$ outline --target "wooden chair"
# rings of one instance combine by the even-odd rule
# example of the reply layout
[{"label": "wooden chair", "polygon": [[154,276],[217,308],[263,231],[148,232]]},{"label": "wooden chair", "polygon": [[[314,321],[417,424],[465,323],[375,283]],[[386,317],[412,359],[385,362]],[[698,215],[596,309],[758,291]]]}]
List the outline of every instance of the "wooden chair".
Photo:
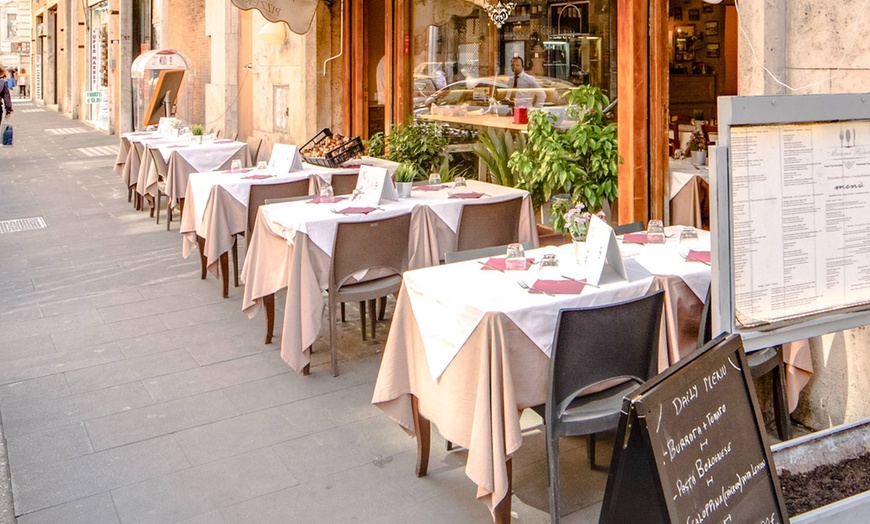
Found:
[{"label": "wooden chair", "polygon": [[158,191],[153,209],[156,213],[156,223],[159,224],[160,208],[161,197],[165,197],[166,201],[167,219],[167,231],[170,231],[170,224],[172,220],[172,211],[171,202],[166,192],[166,181],[168,177],[168,166],[162,155],[158,149],[148,148],[158,174],[158,178],[157,187]]},{"label": "wooden chair", "polygon": [[715,145],[718,139],[718,126],[714,125],[707,125],[705,124],[701,126],[702,132],[706,141],[707,145]]},{"label": "wooden chair", "polygon": [[[338,376],[338,351],[336,327],[336,305],[341,302],[359,302],[363,307],[367,299],[371,311],[372,335],[375,335],[375,301],[380,297],[398,293],[402,282],[402,273],[407,269],[409,236],[411,214],[407,213],[400,216],[365,222],[343,222],[338,224],[330,267],[328,293],[328,305],[330,329],[330,344],[333,375]],[[352,278],[357,272],[376,269],[388,270],[390,274],[376,279],[359,282]],[[365,311],[361,309],[361,319]]]},{"label": "wooden chair", "polygon": [[251,165],[256,165],[258,158],[259,153],[262,143],[262,139],[253,137],[248,137],[246,140],[251,158]]},{"label": "wooden chair", "polygon": [[499,202],[479,204],[465,204],[462,208],[457,233],[457,245],[455,251],[463,251],[488,247],[505,245],[518,241],[519,223],[522,201],[522,196]]},{"label": "wooden chair", "polygon": [[352,194],[356,186],[358,178],[358,173],[352,173],[350,174],[333,174],[331,180],[331,184],[333,188],[334,196]]},{"label": "wooden chair", "polygon": [[[546,405],[533,408],[545,419],[549,480],[550,522],[559,523],[560,515],[559,437],[587,435],[587,452],[590,468],[595,466],[595,434],[617,428],[624,398],[657,372],[659,337],[664,298],[664,291],[659,291],[646,296],[616,304],[581,308],[564,309],[560,311],[551,352]],[[602,391],[586,394],[588,390],[606,383],[612,383],[616,379],[626,379]]]}]

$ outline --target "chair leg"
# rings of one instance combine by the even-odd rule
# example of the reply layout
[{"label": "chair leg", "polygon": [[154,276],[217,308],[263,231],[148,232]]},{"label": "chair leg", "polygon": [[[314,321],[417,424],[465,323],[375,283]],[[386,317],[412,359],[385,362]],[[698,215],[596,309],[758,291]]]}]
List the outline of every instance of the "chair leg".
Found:
[{"label": "chair leg", "polygon": [[128,192],[127,190],[128,199],[128,203],[130,203],[132,202],[133,190],[133,186],[128,186]]},{"label": "chair leg", "polygon": [[172,211],[170,198],[169,198],[167,194],[166,199],[167,222],[166,230],[170,232],[170,225],[172,221]]},{"label": "chair leg", "polygon": [[341,312],[341,321],[343,324],[346,320],[345,313],[345,303],[342,302],[340,306]]},{"label": "chair leg", "polygon": [[197,243],[199,250],[200,259],[201,267],[201,280],[205,280],[207,276],[207,261],[204,255],[204,238],[197,235]]},{"label": "chair leg", "polygon": [[377,318],[376,311],[376,305],[377,299],[370,299],[369,302],[369,314],[371,325],[371,340],[374,341],[376,340],[376,322]]},{"label": "chair leg", "polygon": [[587,456],[591,470],[595,468],[595,450],[596,436],[594,433],[587,435]]},{"label": "chair leg", "polygon": [[773,404],[778,436],[783,441],[789,440],[791,437],[789,414],[785,391],[784,369],[784,365],[780,364],[772,373],[772,392],[774,400]]},{"label": "chair leg", "polygon": [[330,334],[330,341],[331,363],[334,378],[338,376],[337,357],[337,338],[335,317],[336,313],[335,309],[336,303],[329,299],[328,311],[328,315]]},{"label": "chair leg", "polygon": [[427,475],[429,458],[431,435],[430,421],[419,413],[417,396],[411,395],[412,407],[412,414],[414,422],[417,442],[417,459],[415,471],[417,477],[423,477]]},{"label": "chair leg", "polygon": [[160,193],[158,189],[158,194],[152,202],[152,215],[156,212],[156,224],[160,225],[159,224],[160,208]]},{"label": "chair leg", "polygon": [[361,324],[362,334],[362,340],[365,341],[367,340],[366,327],[366,301],[359,301],[359,307]]},{"label": "chair leg", "polygon": [[448,440],[446,440],[446,450],[448,451],[452,451],[453,449],[453,445],[452,441]]},{"label": "chair leg", "polygon": [[559,441],[559,437],[552,435],[548,425],[547,432],[547,446],[546,450],[548,465],[548,473],[549,501],[551,522],[556,524],[560,523],[560,480]]},{"label": "chair leg", "polygon": [[379,298],[379,307],[378,320],[383,321],[385,316],[385,312],[387,303],[387,298],[386,296]]},{"label": "chair leg", "polygon": [[266,315],[266,329],[265,344],[270,344],[272,341],[274,329],[275,315],[275,294],[270,294],[263,297],[263,302]]},{"label": "chair leg", "polygon": [[228,298],[228,287],[229,282],[228,269],[229,262],[228,261],[228,255],[225,251],[225,253],[221,254],[219,261],[220,261],[220,268],[222,284],[222,288],[223,298]]},{"label": "chair leg", "polygon": [[238,236],[235,236],[233,244],[231,248],[232,259],[234,276],[234,287],[239,287],[239,276],[238,253],[238,245],[237,240]]}]

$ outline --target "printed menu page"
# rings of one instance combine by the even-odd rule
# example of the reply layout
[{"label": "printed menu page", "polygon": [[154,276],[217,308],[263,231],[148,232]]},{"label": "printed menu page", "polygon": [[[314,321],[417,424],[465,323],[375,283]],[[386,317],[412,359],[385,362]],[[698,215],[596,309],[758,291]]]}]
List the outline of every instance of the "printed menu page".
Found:
[{"label": "printed menu page", "polygon": [[845,122],[765,126],[736,126],[731,128],[731,175],[733,260],[735,291],[736,320],[744,327],[752,327],[833,310],[870,303],[870,167],[870,120]]}]

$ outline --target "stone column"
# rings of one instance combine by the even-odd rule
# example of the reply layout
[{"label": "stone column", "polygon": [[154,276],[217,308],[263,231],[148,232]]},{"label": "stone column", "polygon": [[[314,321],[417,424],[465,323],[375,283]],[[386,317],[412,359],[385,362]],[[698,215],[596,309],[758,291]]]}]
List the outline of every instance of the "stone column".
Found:
[{"label": "stone column", "polygon": [[[109,41],[118,40],[119,44],[110,46],[109,61],[110,71],[114,64],[114,70],[109,76],[109,90],[116,97],[117,103],[113,106],[117,109],[110,113],[109,129],[115,129],[119,133],[134,131],[133,112],[132,87],[130,73],[132,62],[132,37],[133,9],[132,0],[112,0],[110,4],[112,11],[118,11],[118,27],[110,23],[110,30]],[[117,49],[117,54],[113,53],[113,49]]]},{"label": "stone column", "polygon": [[233,4],[224,0],[205,0],[205,34],[211,37],[210,59],[210,80],[205,86],[205,116],[206,128],[222,129],[224,136],[231,136],[239,130],[238,106],[235,102],[239,93],[239,44],[240,22],[239,11]]},{"label": "stone column", "polygon": [[773,95],[788,94],[787,90],[757,64],[755,59],[782,81],[788,83],[786,58],[788,49],[788,40],[786,30],[788,2],[740,2],[739,7],[741,29],[738,38],[739,73],[738,80],[738,91],[740,95]]}]

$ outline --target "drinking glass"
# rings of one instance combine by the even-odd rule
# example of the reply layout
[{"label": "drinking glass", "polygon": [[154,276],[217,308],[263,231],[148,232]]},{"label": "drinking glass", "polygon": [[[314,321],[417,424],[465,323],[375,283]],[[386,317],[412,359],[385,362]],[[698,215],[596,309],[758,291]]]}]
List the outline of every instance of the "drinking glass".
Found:
[{"label": "drinking glass", "polygon": [[260,171],[266,171],[269,164],[265,161],[258,161],[257,164],[257,170]]},{"label": "drinking glass", "polygon": [[680,234],[680,243],[681,247],[686,246],[691,249],[695,249],[697,247],[699,239],[697,230],[694,227],[688,226],[683,228]]},{"label": "drinking glass", "polygon": [[239,159],[233,159],[231,163],[231,172],[233,172],[238,171],[242,169],[242,161]]},{"label": "drinking glass", "polygon": [[436,172],[432,172],[430,175],[429,180],[429,185],[439,185],[441,184],[441,180],[440,173]]},{"label": "drinking glass", "polygon": [[526,270],[526,260],[523,246],[519,243],[512,243],[507,246],[507,249],[505,263],[505,270]]},{"label": "drinking glass", "polygon": [[334,198],[334,192],[333,187],[329,184],[324,184],[320,189],[320,197],[321,201],[331,202]]},{"label": "drinking glass", "polygon": [[454,188],[462,188],[467,187],[466,179],[461,176],[459,176],[454,178]]},{"label": "drinking glass", "polygon": [[647,242],[653,244],[665,244],[665,233],[663,223],[661,220],[650,220],[648,224],[647,233]]}]

